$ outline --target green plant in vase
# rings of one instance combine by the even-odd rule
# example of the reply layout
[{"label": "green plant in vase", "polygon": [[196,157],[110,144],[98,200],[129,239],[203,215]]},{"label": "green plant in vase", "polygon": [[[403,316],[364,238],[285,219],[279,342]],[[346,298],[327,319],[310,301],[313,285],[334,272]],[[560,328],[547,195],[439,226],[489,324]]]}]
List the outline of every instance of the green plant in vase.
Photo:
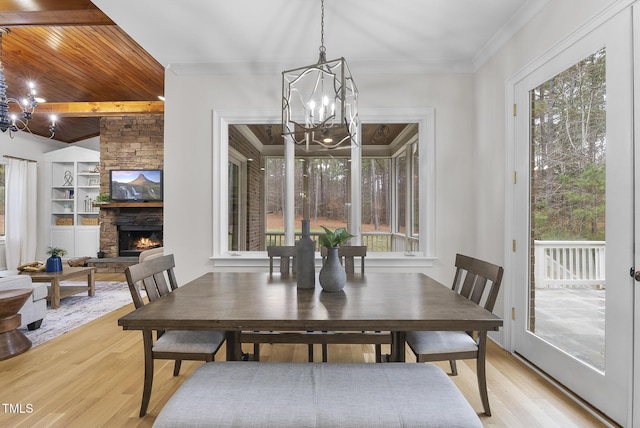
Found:
[{"label": "green plant in vase", "polygon": [[46,262],[46,272],[60,272],[63,270],[61,257],[65,256],[67,254],[67,250],[57,247],[48,247],[45,253],[50,256]]},{"label": "green plant in vase", "polygon": [[110,195],[107,193],[103,193],[96,196],[95,201],[97,203],[101,203],[101,204],[110,202]]},{"label": "green plant in vase", "polygon": [[326,233],[319,236],[319,244],[327,248],[327,255],[319,275],[319,281],[324,291],[333,292],[337,292],[342,290],[346,283],[346,273],[340,261],[338,251],[340,246],[344,245],[354,236],[347,232],[346,228],[338,228],[333,231],[323,226],[322,226]]},{"label": "green plant in vase", "polygon": [[328,248],[337,247],[341,246],[347,243],[354,235],[352,235],[344,228],[338,228],[333,231],[323,226],[321,227],[325,230],[325,234],[319,235],[319,244]]},{"label": "green plant in vase", "polygon": [[61,257],[65,256],[68,252],[64,249],[56,247],[48,247],[46,254],[50,256]]}]

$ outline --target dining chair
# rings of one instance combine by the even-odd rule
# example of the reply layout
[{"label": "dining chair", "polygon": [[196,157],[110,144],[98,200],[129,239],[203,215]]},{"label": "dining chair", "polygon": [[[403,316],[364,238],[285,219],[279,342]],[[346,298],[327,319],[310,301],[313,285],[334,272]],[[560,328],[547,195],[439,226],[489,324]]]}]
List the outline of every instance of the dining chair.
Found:
[{"label": "dining chair", "polygon": [[[476,359],[478,387],[485,414],[491,416],[487,391],[485,362],[486,358],[486,332],[430,331],[414,331],[406,333],[406,342],[416,357],[416,362],[450,361],[452,375],[457,375],[456,359]],[[464,297],[492,312],[503,277],[503,268],[494,264],[457,253],[455,262],[456,270],[452,289]]]},{"label": "dining chair", "polygon": [[280,263],[280,273],[285,274],[291,273],[295,274],[296,270],[295,264],[296,248],[295,246],[267,246],[267,253],[269,258],[270,274],[273,274],[274,268],[274,258],[279,258]]},{"label": "dining chair", "polygon": [[[178,376],[182,360],[195,360],[209,362],[214,361],[215,356],[225,339],[225,332],[219,331],[200,331],[178,330],[156,331],[156,339],[153,343],[153,332],[149,330],[142,330],[145,349],[152,349],[149,356],[145,351],[145,368],[143,394],[140,412],[140,417],[145,416],[148,406],[152,387],[154,370],[154,359],[161,359],[175,360],[173,375]],[[143,284],[149,303],[154,301],[178,288],[174,272],[175,263],[174,256],[170,254],[150,259],[138,264],[127,267],[125,273],[129,287],[136,309],[145,305],[145,301],[142,296],[138,284]]]}]

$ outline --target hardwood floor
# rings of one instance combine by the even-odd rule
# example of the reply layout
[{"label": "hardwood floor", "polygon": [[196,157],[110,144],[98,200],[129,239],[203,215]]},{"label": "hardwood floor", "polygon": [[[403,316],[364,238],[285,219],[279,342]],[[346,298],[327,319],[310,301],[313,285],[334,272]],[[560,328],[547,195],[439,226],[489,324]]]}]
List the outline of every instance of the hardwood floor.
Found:
[{"label": "hardwood floor", "polygon": [[[142,390],[143,370],[142,335],[136,331],[123,331],[117,324],[117,319],[134,309],[131,304],[6,361],[0,361],[0,426],[17,427],[151,427],[160,410],[176,389],[201,362],[183,362],[180,376],[172,377],[173,362],[157,361],[149,411],[143,419],[138,417]],[[550,385],[513,356],[490,341],[488,351],[487,380],[493,417],[484,416],[477,388],[474,362],[458,362],[459,375],[452,378],[477,412],[485,427],[599,427],[604,425]],[[353,345],[331,345],[329,349],[329,361],[373,362],[375,358],[373,346]],[[261,360],[303,362],[307,359],[307,345],[262,345]],[[100,275],[100,280],[122,280],[123,277]],[[220,349],[217,360],[224,360],[225,350]],[[407,361],[416,360],[407,352]],[[321,355],[319,345],[315,355]],[[448,364],[442,364],[443,369],[448,370]]]}]

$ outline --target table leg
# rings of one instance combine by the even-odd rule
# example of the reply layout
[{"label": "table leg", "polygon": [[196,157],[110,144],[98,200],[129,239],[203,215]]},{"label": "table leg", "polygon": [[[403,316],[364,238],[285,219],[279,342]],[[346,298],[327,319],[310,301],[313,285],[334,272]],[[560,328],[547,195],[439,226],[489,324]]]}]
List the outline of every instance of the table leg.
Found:
[{"label": "table leg", "polygon": [[241,341],[240,334],[242,333],[238,331],[226,331],[226,361],[238,361],[242,360]]},{"label": "table leg", "polygon": [[88,284],[89,288],[88,295],[92,297],[95,296],[95,270],[91,270],[88,275]]},{"label": "table leg", "polygon": [[56,278],[53,278],[50,283],[51,289],[51,294],[50,298],[51,304],[51,309],[56,309],[60,307],[60,279]]},{"label": "table leg", "polygon": [[389,357],[389,362],[405,362],[405,350],[406,332],[402,331],[391,331],[392,339],[391,350],[391,354]]}]

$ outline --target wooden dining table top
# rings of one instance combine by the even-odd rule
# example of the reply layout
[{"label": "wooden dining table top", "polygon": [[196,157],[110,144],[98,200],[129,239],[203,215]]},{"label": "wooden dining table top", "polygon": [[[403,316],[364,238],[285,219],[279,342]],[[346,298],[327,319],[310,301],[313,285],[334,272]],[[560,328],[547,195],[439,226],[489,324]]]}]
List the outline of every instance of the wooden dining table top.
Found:
[{"label": "wooden dining table top", "polygon": [[253,272],[208,272],[149,304],[137,309],[118,320],[118,325],[130,330],[165,329],[226,330],[230,331],[265,330],[283,331],[306,330],[315,331],[382,330],[399,331],[422,330],[448,330],[481,331],[497,330],[504,324],[502,319],[426,275],[419,273],[370,273],[349,275],[343,292],[324,292],[316,279],[316,289],[298,289],[294,276]]}]

